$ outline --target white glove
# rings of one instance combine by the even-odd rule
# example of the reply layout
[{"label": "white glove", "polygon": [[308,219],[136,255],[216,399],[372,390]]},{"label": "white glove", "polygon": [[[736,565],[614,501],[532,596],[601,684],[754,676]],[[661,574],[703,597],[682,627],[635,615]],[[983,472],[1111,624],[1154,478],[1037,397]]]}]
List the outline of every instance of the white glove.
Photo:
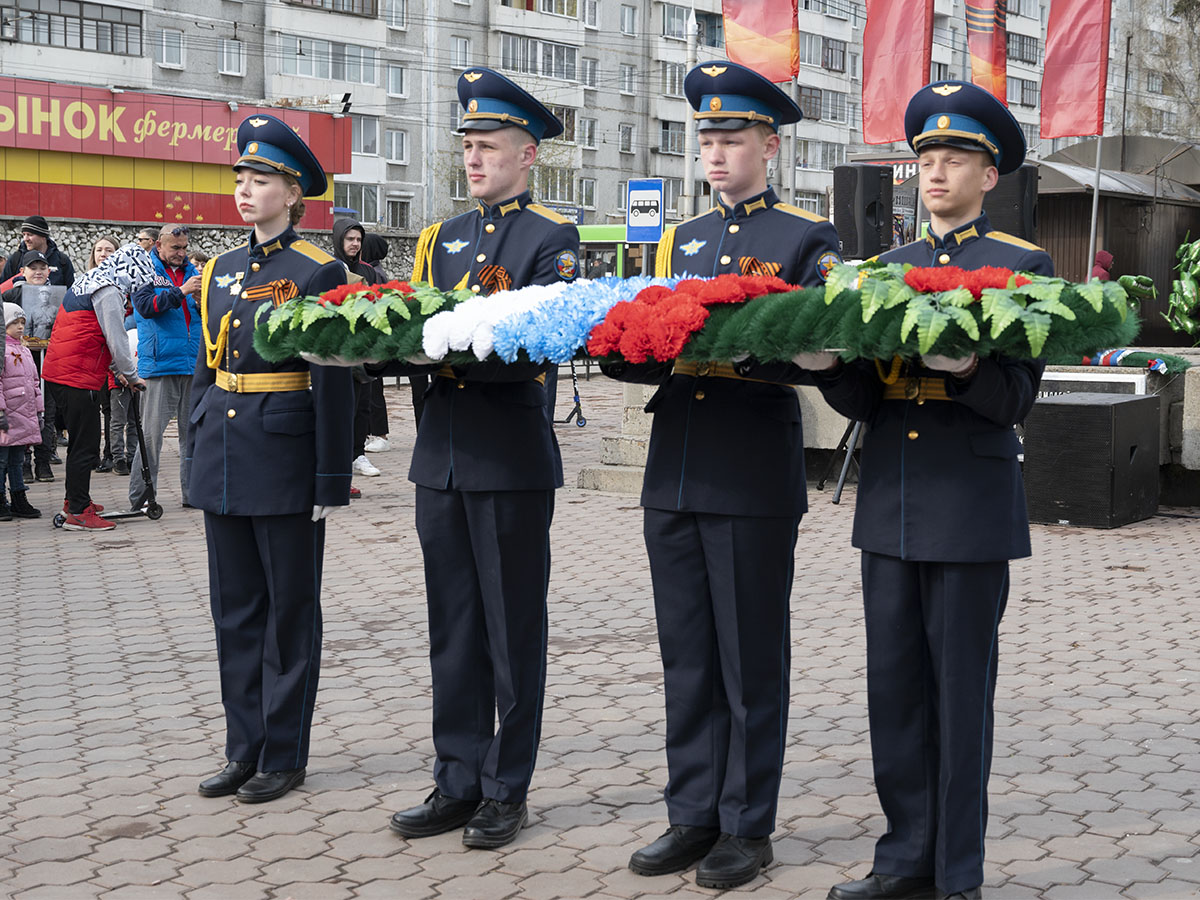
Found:
[{"label": "white glove", "polygon": [[743,353],[736,356],[731,359],[731,363],[738,364],[743,362],[750,358],[750,353]]},{"label": "white glove", "polygon": [[921,356],[921,362],[927,369],[944,372],[954,376],[962,376],[969,372],[976,366],[978,359],[976,353],[972,353],[968,356],[963,358],[955,358],[933,354]]},{"label": "white glove", "polygon": [[347,368],[365,364],[376,364],[379,360],[369,358],[359,359],[354,359],[336,355],[325,357],[319,356],[306,352],[301,352],[299,357],[311,364],[326,366]]},{"label": "white glove", "polygon": [[800,368],[815,371],[821,371],[833,368],[838,360],[838,355],[830,351],[818,351],[814,352],[804,352],[796,354],[792,360],[793,364]]},{"label": "white glove", "polygon": [[336,507],[331,506],[313,505],[312,521],[315,523],[325,519]]}]

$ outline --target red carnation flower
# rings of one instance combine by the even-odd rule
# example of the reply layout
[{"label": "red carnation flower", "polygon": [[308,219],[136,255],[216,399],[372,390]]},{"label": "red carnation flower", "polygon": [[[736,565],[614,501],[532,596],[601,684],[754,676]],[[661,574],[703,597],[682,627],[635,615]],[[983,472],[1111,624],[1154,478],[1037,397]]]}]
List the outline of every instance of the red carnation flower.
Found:
[{"label": "red carnation flower", "polygon": [[359,284],[346,284],[340,285],[321,294],[321,297],[329,304],[336,306],[340,306],[348,298],[354,295],[367,292],[371,286]]},{"label": "red carnation flower", "polygon": [[[913,289],[922,293],[932,293],[950,291],[960,288],[968,289],[976,300],[980,299],[983,290],[990,288],[1006,288],[1014,275],[1013,270],[997,267],[986,267],[969,271],[953,266],[944,267],[920,267],[911,269],[905,273],[904,280]],[[1016,275],[1014,283],[1018,286],[1030,283],[1030,279],[1024,276]]]}]

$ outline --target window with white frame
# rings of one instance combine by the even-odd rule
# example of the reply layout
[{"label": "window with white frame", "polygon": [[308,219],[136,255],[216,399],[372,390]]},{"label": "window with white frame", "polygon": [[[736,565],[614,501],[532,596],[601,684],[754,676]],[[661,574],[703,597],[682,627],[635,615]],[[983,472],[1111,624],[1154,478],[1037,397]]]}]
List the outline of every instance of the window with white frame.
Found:
[{"label": "window with white frame", "polygon": [[165,68],[184,68],[184,33],[178,30],[168,29],[162,29],[159,34],[159,38],[155,43],[155,60],[158,65]]},{"label": "window with white frame", "polygon": [[1161,73],[1152,71],[1146,72],[1146,89],[1148,93],[1160,94],[1164,92],[1164,80]]},{"label": "window with white frame", "polygon": [[556,139],[566,143],[574,143],[576,139],[576,117],[577,111],[571,107],[550,104],[549,109],[559,120],[563,126],[563,133]]},{"label": "window with white frame", "polygon": [[393,29],[406,29],[408,24],[407,21],[407,0],[386,0],[385,14],[387,27]]},{"label": "window with white frame", "polygon": [[598,81],[598,60],[585,58],[581,60],[580,76],[580,80],[583,85],[588,88],[596,88]]},{"label": "window with white frame", "polygon": [[662,93],[667,96],[683,96],[683,83],[685,75],[685,63],[662,62]]},{"label": "window with white frame", "polygon": [[535,169],[538,188],[537,192],[538,198],[544,202],[561,203],[574,203],[574,184],[575,170],[569,167],[540,166]]},{"label": "window with white frame", "polygon": [[1027,146],[1031,152],[1037,152],[1040,144],[1040,126],[1036,124],[1020,123],[1021,129],[1025,136]]},{"label": "window with white frame", "polygon": [[619,139],[618,148],[620,153],[633,153],[633,136],[634,128],[633,124],[627,123],[623,123],[619,125]]},{"label": "window with white frame", "polygon": [[457,168],[454,173],[451,184],[451,196],[453,200],[465,200],[469,199],[469,184],[466,172],[464,168]]},{"label": "window with white frame", "polygon": [[719,12],[714,13],[697,13],[699,43],[703,46],[720,49],[725,47],[724,32],[724,24],[723,15]]},{"label": "window with white frame", "polygon": [[332,46],[332,76],[334,80],[371,85],[377,84],[375,68],[376,64],[376,51],[372,48],[335,42]]},{"label": "window with white frame", "polygon": [[453,68],[468,68],[471,64],[471,43],[469,38],[458,36],[451,36],[451,64]]},{"label": "window with white frame", "polygon": [[628,182],[623,180],[617,182],[617,209],[623,211],[626,209],[628,190]]},{"label": "window with white frame", "polygon": [[386,223],[389,228],[408,231],[411,226],[411,200],[389,198],[386,202]]},{"label": "window with white frame", "polygon": [[687,27],[688,9],[683,6],[667,3],[663,7],[663,37],[686,39],[687,35]]},{"label": "window with white frame", "polygon": [[620,12],[620,33],[627,35],[637,35],[637,11],[636,7],[622,4]]},{"label": "window with white frame", "polygon": [[636,69],[633,65],[625,64],[621,64],[619,70],[619,89],[622,94],[631,94],[635,93],[636,78]]},{"label": "window with white frame", "polygon": [[577,68],[578,48],[573,46],[542,41],[541,46],[541,74],[545,77],[570,81],[577,81]]},{"label": "window with white frame", "polygon": [[684,181],[683,178],[671,177],[663,178],[663,190],[664,194],[663,207],[668,213],[674,213],[678,208],[678,202],[683,192]]},{"label": "window with white frame", "polygon": [[803,65],[820,66],[822,61],[822,38],[818,35],[806,32],[798,31],[799,63]]},{"label": "window with white frame", "polygon": [[579,126],[578,135],[580,145],[586,149],[595,149],[597,145],[596,140],[597,120],[594,118],[581,117],[578,122]]},{"label": "window with white frame", "polygon": [[570,81],[577,80],[578,48],[570,45],[560,44],[512,34],[501,34],[500,69],[529,74],[538,74],[551,78]]},{"label": "window with white frame", "polygon": [[408,164],[408,131],[388,128],[385,133],[385,157],[389,163]]},{"label": "window with white frame", "polygon": [[376,84],[376,53],[373,48],[283,34],[280,38],[281,56],[281,72],[286,74],[372,85]]},{"label": "window with white frame", "polygon": [[823,212],[822,207],[825,199],[824,195],[818,192],[804,191],[796,191],[796,206],[809,212],[820,215]]},{"label": "window with white frame", "polygon": [[354,209],[360,221],[366,223],[374,223],[378,221],[378,186],[372,185],[343,182],[334,182],[334,205]]},{"label": "window with white frame", "polygon": [[390,96],[401,97],[406,96],[406,71],[405,67],[393,64],[389,64],[387,68],[387,92]]},{"label": "window with white frame", "polygon": [[350,114],[352,125],[352,134],[351,149],[353,153],[378,155],[378,119],[372,117]]},{"label": "window with white frame", "polygon": [[847,106],[847,94],[843,92],[831,91],[823,91],[822,120],[837,123],[848,123]]},{"label": "window with white frame", "polygon": [[574,18],[578,18],[578,0],[541,0],[541,11],[547,13]]},{"label": "window with white frame", "polygon": [[578,199],[579,205],[587,209],[594,209],[596,205],[595,197],[596,181],[594,178],[581,178],[579,182],[579,192]]},{"label": "window with white frame", "polygon": [[660,142],[659,149],[661,153],[682,155],[684,151],[686,128],[685,123],[662,120],[660,124]]},{"label": "window with white frame", "polygon": [[221,74],[240,76],[244,76],[244,62],[243,45],[240,40],[221,39],[220,44],[220,61],[219,70]]},{"label": "window with white frame", "polygon": [[859,67],[860,63],[860,55],[853,52],[849,54],[849,73],[852,79],[857,80],[860,78],[860,71]]},{"label": "window with white frame", "polygon": [[586,28],[599,28],[598,4],[599,0],[583,0],[583,5],[582,20]]}]

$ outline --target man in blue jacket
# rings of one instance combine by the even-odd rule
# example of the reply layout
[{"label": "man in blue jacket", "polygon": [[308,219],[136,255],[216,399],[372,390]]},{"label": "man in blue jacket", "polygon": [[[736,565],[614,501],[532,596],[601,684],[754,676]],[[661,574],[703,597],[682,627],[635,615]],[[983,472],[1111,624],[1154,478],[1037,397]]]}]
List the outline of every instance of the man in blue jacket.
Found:
[{"label": "man in blue jacket", "polygon": [[[141,396],[144,443],[135,453],[131,468],[129,496],[131,509],[140,509],[151,497],[140,473],[144,454],[156,491],[159,460],[164,432],[171,418],[176,418],[183,432],[190,408],[190,386],[199,351],[201,335],[200,319],[196,302],[201,283],[200,274],[187,258],[189,234],[187,225],[164,225],[160,231],[152,257],[155,268],[154,282],[132,295],[138,338],[138,375],[146,381],[146,392]],[[183,505],[188,506],[188,459],[180,452],[180,480]]]}]

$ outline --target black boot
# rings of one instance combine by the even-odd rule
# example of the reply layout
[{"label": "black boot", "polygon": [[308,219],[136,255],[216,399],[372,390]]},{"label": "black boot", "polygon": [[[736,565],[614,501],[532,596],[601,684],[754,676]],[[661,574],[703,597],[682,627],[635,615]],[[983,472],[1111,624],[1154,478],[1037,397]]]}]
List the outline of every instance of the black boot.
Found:
[{"label": "black boot", "polygon": [[35,475],[35,480],[39,482],[52,482],[56,480],[49,461],[42,461],[40,460],[35,463],[34,471]]},{"label": "black boot", "polygon": [[628,864],[630,869],[640,875],[652,876],[668,874],[684,870],[707,855],[718,839],[720,833],[718,828],[676,825],[671,827],[653,843],[633,853]]},{"label": "black boot", "polygon": [[114,462],[112,455],[106,452],[96,466],[95,471],[99,473],[104,473],[112,471]]},{"label": "black boot", "polygon": [[27,496],[28,491],[16,491],[12,491],[11,513],[13,517],[25,519],[32,519],[41,517],[41,511],[31,506],[28,501]]},{"label": "black boot", "polygon": [[12,521],[13,516],[5,494],[0,491],[0,522]]}]

